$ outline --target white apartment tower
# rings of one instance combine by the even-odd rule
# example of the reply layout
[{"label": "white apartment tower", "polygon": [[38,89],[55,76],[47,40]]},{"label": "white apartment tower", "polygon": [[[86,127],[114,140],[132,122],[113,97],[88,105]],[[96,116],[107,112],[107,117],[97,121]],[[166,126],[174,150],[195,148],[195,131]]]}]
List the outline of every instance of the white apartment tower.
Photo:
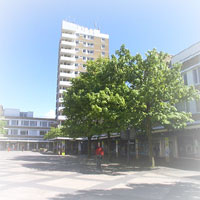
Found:
[{"label": "white apartment tower", "polygon": [[80,72],[85,72],[86,70],[85,63],[86,65],[87,60],[94,60],[100,57],[109,57],[109,35],[100,33],[100,30],[94,29],[89,29],[85,27],[69,22],[63,20],[62,25],[61,37],[59,45],[58,71],[57,72],[57,85],[56,108],[56,118],[60,124],[66,117],[62,113],[63,108],[64,110],[63,103],[63,92],[67,90],[71,85],[71,79],[79,75]]}]

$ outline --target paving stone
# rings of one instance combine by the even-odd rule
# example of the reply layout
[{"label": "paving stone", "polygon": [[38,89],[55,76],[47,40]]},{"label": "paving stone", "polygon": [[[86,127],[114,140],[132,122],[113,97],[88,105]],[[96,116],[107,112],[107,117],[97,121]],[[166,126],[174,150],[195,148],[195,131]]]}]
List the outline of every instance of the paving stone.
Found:
[{"label": "paving stone", "polygon": [[195,200],[200,199],[200,171],[185,170],[165,167],[157,167],[151,170],[149,169],[140,169],[115,163],[115,164],[104,163],[102,172],[96,170],[95,160],[93,159],[88,160],[85,156],[68,156],[46,155],[35,152],[12,152],[0,152],[0,199],[3,200],[59,200],[69,199],[74,200],[109,200],[127,199],[146,200],[184,200],[182,199]]}]

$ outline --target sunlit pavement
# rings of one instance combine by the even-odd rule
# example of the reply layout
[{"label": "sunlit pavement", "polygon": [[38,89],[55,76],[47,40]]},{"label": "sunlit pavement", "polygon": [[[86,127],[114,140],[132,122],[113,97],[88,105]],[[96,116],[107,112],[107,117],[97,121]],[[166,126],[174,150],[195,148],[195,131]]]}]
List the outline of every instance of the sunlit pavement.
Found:
[{"label": "sunlit pavement", "polygon": [[111,164],[104,164],[102,172],[96,170],[95,162],[83,156],[68,156],[44,155],[34,152],[4,152],[0,151],[0,200],[43,200],[47,199],[54,200],[62,200],[67,199],[80,200],[97,200],[101,199],[112,200],[141,200],[185,200],[200,199],[200,171],[193,171],[162,167],[157,167],[154,169],[142,169],[120,166],[115,163]]}]

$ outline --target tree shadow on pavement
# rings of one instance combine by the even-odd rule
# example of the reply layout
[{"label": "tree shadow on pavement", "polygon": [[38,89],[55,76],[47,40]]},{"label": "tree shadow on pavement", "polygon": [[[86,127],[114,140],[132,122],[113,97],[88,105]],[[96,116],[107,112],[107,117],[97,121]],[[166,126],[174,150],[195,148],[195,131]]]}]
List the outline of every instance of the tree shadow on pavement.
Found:
[{"label": "tree shadow on pavement", "polygon": [[157,161],[157,165],[159,166],[163,166],[165,167],[178,169],[190,171],[200,171],[200,160],[190,159],[186,159],[178,158],[176,159],[172,159],[168,162],[167,162],[163,159],[158,159]]},{"label": "tree shadow on pavement", "polygon": [[75,156],[69,155],[69,156],[47,155],[40,155],[40,154],[36,156],[18,156],[12,160],[22,161],[21,166],[29,168],[44,171],[67,171],[80,173],[87,174],[99,174],[118,175],[122,172],[133,171],[141,171],[154,170],[149,167],[144,167],[146,166],[139,167],[128,165],[117,163],[103,161],[102,166],[102,171],[97,170],[96,167],[96,162],[95,157],[89,159],[87,156]]},{"label": "tree shadow on pavement", "polygon": [[74,194],[60,194],[55,197],[49,199],[52,200],[95,200],[122,200],[120,199],[127,200],[133,199],[138,200],[184,200],[195,200],[200,199],[200,191],[199,184],[193,184],[185,182],[176,182],[178,183],[160,184],[131,184],[127,185],[126,184],[127,188],[119,188],[107,190],[80,190],[78,191]]}]

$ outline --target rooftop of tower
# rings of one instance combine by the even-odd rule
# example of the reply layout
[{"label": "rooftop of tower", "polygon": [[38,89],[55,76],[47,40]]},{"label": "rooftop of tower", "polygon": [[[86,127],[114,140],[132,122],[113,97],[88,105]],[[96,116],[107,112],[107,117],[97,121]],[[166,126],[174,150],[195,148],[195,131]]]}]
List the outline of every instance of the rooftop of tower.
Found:
[{"label": "rooftop of tower", "polygon": [[70,30],[77,33],[84,34],[92,35],[98,37],[102,37],[108,39],[109,39],[109,35],[107,34],[105,34],[101,33],[99,29],[90,29],[86,27],[82,26],[79,25],[71,22],[69,22],[65,20],[63,20],[62,23],[62,30]]}]

